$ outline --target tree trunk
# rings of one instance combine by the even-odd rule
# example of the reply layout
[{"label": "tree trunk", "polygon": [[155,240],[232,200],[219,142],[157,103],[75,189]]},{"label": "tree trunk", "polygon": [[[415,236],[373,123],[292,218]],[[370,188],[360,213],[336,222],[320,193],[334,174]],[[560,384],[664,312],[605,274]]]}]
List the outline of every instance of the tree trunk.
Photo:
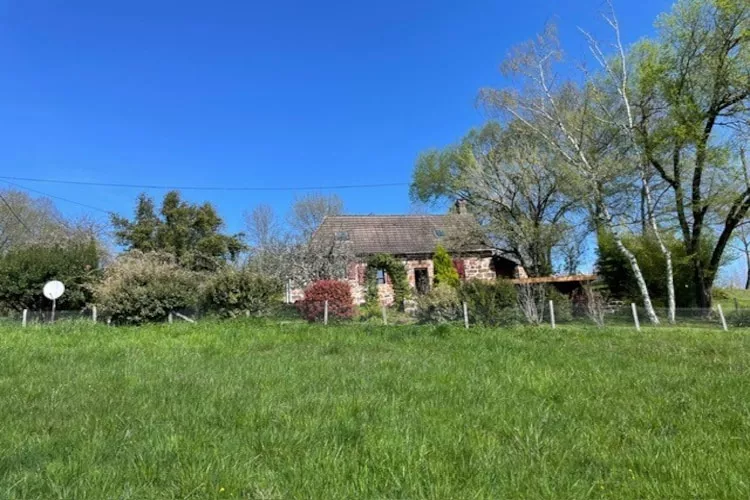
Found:
[{"label": "tree trunk", "polygon": [[712,293],[713,277],[706,276],[705,270],[703,265],[694,254],[694,278],[696,286],[696,298],[697,306],[702,309],[709,310],[712,304]]},{"label": "tree trunk", "polygon": [[750,290],[750,248],[746,247],[745,250],[747,269],[747,275],[745,287],[746,290]]},{"label": "tree trunk", "polygon": [[646,213],[650,224],[658,243],[666,262],[668,303],[668,322],[673,325],[676,321],[676,303],[674,285],[673,265],[671,253],[664,243],[654,214],[654,209],[651,196],[650,188],[646,177],[645,168],[641,168],[642,191],[646,206]]},{"label": "tree trunk", "polygon": [[626,258],[630,264],[632,270],[642,297],[644,307],[648,318],[651,323],[657,325],[659,321],[652,304],[647,286],[639,265],[635,256],[632,252],[628,250],[617,233],[611,222],[608,208],[602,204],[601,209],[601,213],[603,220],[608,226],[617,247]]}]

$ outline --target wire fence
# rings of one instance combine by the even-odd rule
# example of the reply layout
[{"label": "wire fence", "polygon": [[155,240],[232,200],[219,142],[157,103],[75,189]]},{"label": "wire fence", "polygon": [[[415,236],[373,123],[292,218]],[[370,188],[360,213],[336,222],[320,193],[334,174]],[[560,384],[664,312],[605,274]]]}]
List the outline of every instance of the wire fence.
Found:
[{"label": "wire fence", "polygon": [[[430,325],[449,324],[465,328],[484,327],[500,328],[523,325],[545,325],[551,327],[593,326],[604,327],[611,326],[644,329],[671,327],[733,330],[750,326],[750,308],[729,307],[725,311],[719,304],[710,309],[677,308],[673,324],[665,307],[655,309],[659,324],[653,324],[643,307],[627,304],[610,304],[597,309],[576,306],[570,302],[541,302],[532,307],[520,304],[513,307],[499,308],[465,303],[449,305],[426,311],[412,305],[405,308],[379,306],[341,307],[323,301],[303,312],[292,304],[279,304],[260,312],[241,311],[222,315],[194,309],[174,309],[149,320],[153,323],[191,323],[235,317],[257,319],[278,323],[313,322],[328,325],[354,324],[407,325]],[[114,326],[125,323],[135,323],[139,321],[113,321],[106,313],[93,306],[79,310],[58,310],[53,314],[51,310],[6,311],[0,314],[0,322],[20,326],[77,321],[104,324]]]}]

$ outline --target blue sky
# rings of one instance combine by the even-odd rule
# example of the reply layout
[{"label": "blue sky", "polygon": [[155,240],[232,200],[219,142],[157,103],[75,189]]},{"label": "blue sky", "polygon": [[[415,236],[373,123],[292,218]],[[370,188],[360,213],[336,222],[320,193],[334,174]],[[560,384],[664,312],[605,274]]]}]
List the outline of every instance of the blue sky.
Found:
[{"label": "blue sky", "polygon": [[[606,5],[601,0],[451,1],[309,2],[73,1],[4,1],[0,6],[0,106],[4,119],[0,124],[0,175],[121,183],[270,187],[399,182],[408,183],[419,151],[448,145],[485,120],[474,103],[479,88],[504,84],[497,67],[511,46],[532,36],[553,18],[560,26],[563,43],[572,56],[584,56],[586,47],[575,26],[603,29],[597,15]],[[227,193],[186,191],[187,199],[213,201],[233,232],[242,229],[242,212],[265,202],[283,214],[298,192]],[[129,215],[138,190],[82,187],[24,182],[28,188]],[[339,191],[349,213],[404,213],[410,209],[407,186]],[[615,3],[627,42],[652,33],[655,16],[671,7],[669,1],[634,2],[621,0]],[[90,211],[59,200],[58,207],[68,215]]]}]

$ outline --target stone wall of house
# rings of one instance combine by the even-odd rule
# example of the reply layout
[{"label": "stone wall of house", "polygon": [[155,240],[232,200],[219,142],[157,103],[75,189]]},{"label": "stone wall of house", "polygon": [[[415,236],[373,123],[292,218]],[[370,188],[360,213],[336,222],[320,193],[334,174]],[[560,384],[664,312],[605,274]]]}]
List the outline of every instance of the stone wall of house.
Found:
[{"label": "stone wall of house", "polygon": [[[471,257],[463,259],[465,280],[476,279],[490,281],[496,279],[496,272],[493,265],[492,257]],[[346,279],[352,290],[353,303],[362,304],[366,302],[367,290],[365,280],[367,263],[361,262],[350,265]],[[431,259],[401,260],[406,267],[408,282],[413,291],[416,287],[415,269],[426,268],[428,273],[429,281],[432,285],[434,278],[434,265]],[[393,286],[389,283],[378,285],[379,302],[390,306],[394,301],[394,295]],[[304,289],[296,289],[292,291],[292,302],[304,299]],[[526,277],[522,267],[518,266],[515,272],[518,277]]]},{"label": "stone wall of house", "polygon": [[464,263],[465,280],[470,280],[475,279],[488,281],[496,279],[496,273],[493,267],[491,257],[472,257],[463,259]]}]

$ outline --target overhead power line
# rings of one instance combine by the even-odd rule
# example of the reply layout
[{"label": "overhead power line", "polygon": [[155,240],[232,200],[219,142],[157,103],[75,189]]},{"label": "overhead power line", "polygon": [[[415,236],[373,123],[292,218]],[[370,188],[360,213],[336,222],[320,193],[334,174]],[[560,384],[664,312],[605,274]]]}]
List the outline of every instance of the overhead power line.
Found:
[{"label": "overhead power line", "polygon": [[[115,212],[101,208],[69,199],[26,187],[16,183],[5,180],[4,182],[7,184],[26,191],[35,193],[46,197],[55,199],[59,200],[93,210],[104,213],[110,215]],[[7,179],[7,177],[0,177],[0,179]]]},{"label": "overhead power line", "polygon": [[223,186],[202,186],[188,185],[184,186],[174,185],[157,185],[99,182],[77,181],[57,179],[31,178],[23,177],[0,176],[0,179],[15,181],[33,182],[72,185],[102,187],[148,189],[176,190],[225,191],[300,191],[323,190],[364,189],[398,187],[402,187],[410,184],[402,182],[398,183],[347,184],[341,185],[315,186],[285,186],[263,187]]},{"label": "overhead power line", "polygon": [[20,217],[8,202],[4,196],[0,192],[0,199],[14,217],[24,228],[27,232],[32,233],[32,231]]}]

